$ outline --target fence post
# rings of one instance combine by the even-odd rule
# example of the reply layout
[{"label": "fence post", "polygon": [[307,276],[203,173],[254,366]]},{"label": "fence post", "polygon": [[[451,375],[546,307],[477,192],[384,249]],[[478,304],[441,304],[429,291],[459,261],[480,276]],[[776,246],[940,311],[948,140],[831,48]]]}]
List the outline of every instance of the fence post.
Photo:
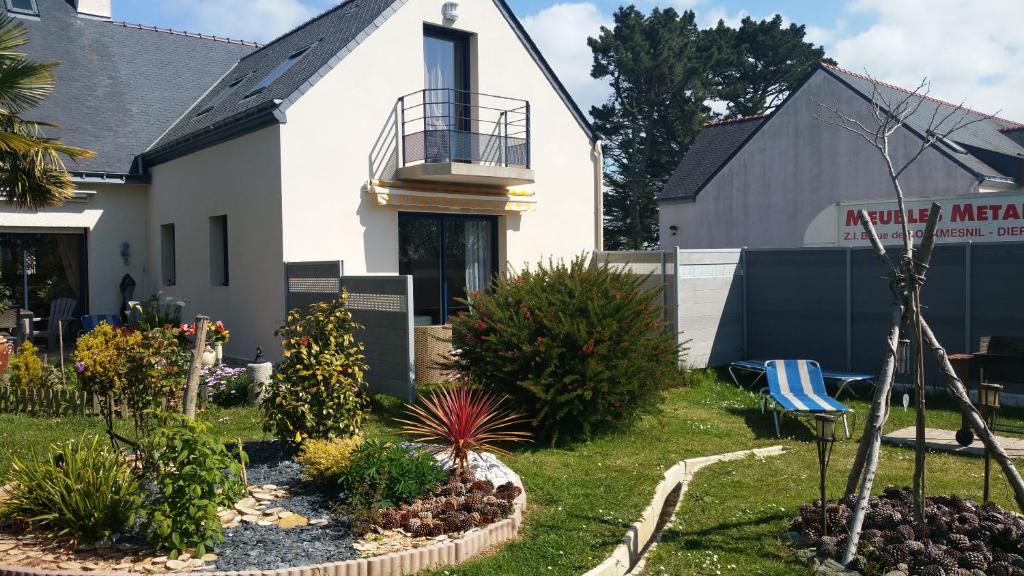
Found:
[{"label": "fence post", "polygon": [[965,320],[964,353],[971,353],[972,349],[972,340],[971,336],[972,324],[971,318],[972,312],[972,279],[973,275],[972,266],[972,252],[973,242],[968,242],[965,247],[965,287],[964,316]]},{"label": "fence post", "polygon": [[846,371],[852,370],[852,274],[851,270],[852,250],[848,245],[845,250],[846,293]]},{"label": "fence post", "polygon": [[740,259],[742,270],[742,284],[741,288],[742,296],[742,324],[743,354],[744,358],[749,358],[748,339],[748,312],[747,305],[748,277],[749,271],[747,257],[748,251],[748,247],[741,247]]},{"label": "fence post", "polygon": [[209,321],[207,316],[200,315],[195,318],[195,339],[191,363],[187,380],[184,406],[185,410],[185,415],[189,418],[194,418],[196,410],[196,402],[197,398],[199,377],[202,366],[202,359],[206,341],[206,337]]}]

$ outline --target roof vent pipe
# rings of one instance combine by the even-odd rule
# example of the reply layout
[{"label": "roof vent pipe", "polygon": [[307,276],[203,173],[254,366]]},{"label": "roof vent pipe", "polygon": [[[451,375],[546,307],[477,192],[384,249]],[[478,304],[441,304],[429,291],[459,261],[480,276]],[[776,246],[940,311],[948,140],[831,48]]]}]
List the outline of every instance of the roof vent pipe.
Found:
[{"label": "roof vent pipe", "polygon": [[112,15],[112,0],[74,0],[75,8],[79,16],[103,19],[111,19]]},{"label": "roof vent pipe", "polygon": [[458,11],[459,5],[457,1],[446,1],[442,7],[442,12],[443,18],[446,24],[453,24],[459,17]]}]

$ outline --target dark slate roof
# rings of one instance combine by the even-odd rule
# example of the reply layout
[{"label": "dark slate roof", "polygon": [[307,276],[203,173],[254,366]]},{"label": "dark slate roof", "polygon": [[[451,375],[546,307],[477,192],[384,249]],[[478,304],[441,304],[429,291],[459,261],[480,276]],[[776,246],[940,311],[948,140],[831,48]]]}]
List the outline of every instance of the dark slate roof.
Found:
[{"label": "dark slate roof", "polygon": [[[283,101],[297,91],[324,66],[336,63],[336,57],[354,40],[362,41],[365,30],[394,4],[396,0],[349,0],[303,24],[243,58],[152,146],[153,151],[167,148],[254,112],[275,107],[275,101]],[[305,48],[309,48],[291,68],[260,93],[245,98],[262,80],[293,54]],[[225,90],[231,90],[212,110],[201,115],[197,114]],[[245,78],[232,89],[229,85],[241,78]]]},{"label": "dark slate roof", "polygon": [[[1023,127],[1022,123],[994,116],[969,125],[951,135],[950,139],[968,150],[969,154],[958,154],[943,146],[936,147],[980,178],[1011,179],[1019,175],[1019,162],[1024,159],[1024,145],[1008,136],[1005,131]],[[938,119],[955,110],[954,104],[926,96],[917,112],[908,119],[907,126],[922,136],[937,110]],[[871,80],[867,76],[832,66],[822,65],[823,69],[866,99],[870,100],[872,93]],[[879,90],[885,99],[893,103],[907,96],[910,90],[885,83],[879,83]],[[966,116],[966,119],[984,118],[989,115],[967,108],[955,112],[943,126],[948,127]]]},{"label": "dark slate roof", "polygon": [[255,49],[255,44],[103,20],[79,17],[68,0],[37,0],[39,20],[23,18],[30,42],[23,49],[33,60],[63,62],[55,71],[56,85],[50,97],[25,117],[57,123],[60,127],[45,130],[48,136],[60,138],[69,144],[94,150],[96,157],[68,163],[68,168],[75,173],[138,174],[138,167],[133,167],[134,159],[162,134],[176,119],[241,57]]},{"label": "dark slate roof", "polygon": [[707,124],[690,145],[674,173],[658,194],[658,199],[681,199],[694,197],[704,186],[739,150],[748,139],[766,120],[768,116],[755,116],[746,118],[712,123]]},{"label": "dark slate roof", "polygon": [[[339,5],[299,26],[245,57],[176,122],[144,155],[148,164],[156,164],[246,132],[284,120],[284,110],[395,12],[408,0],[346,0]],[[493,0],[497,6],[584,129],[593,138],[592,128],[504,0]],[[248,96],[259,83],[292,55],[302,50],[306,50],[293,66],[261,92]],[[389,94],[382,97],[397,98],[399,94]]]}]

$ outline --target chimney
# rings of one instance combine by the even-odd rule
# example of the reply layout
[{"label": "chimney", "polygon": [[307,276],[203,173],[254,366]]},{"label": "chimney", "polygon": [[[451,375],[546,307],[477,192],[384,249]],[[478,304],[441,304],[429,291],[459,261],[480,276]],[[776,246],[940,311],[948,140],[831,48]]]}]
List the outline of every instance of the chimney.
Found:
[{"label": "chimney", "polygon": [[75,7],[79,15],[93,18],[110,19],[112,16],[112,0],[74,0]]}]

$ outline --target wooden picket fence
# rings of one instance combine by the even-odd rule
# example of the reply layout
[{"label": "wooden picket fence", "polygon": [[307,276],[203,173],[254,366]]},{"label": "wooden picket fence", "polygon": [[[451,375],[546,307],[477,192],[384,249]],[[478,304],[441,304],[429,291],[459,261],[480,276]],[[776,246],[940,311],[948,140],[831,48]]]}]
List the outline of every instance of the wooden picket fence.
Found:
[{"label": "wooden picket fence", "polygon": [[[0,413],[16,413],[37,416],[101,416],[100,397],[87,392],[55,389],[41,389],[27,390],[0,384]],[[116,417],[130,417],[132,412],[116,397],[113,402],[113,412]],[[204,384],[198,394],[200,407],[205,408],[209,395]],[[180,410],[178,403],[165,399],[162,406],[164,410],[172,409]]]}]

